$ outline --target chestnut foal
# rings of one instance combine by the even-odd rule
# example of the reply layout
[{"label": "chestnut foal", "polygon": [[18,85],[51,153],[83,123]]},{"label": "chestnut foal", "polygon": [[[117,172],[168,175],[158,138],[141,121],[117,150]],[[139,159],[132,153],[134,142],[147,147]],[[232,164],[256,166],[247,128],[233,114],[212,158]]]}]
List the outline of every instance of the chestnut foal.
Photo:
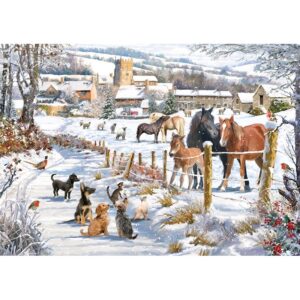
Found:
[{"label": "chestnut foal", "polygon": [[186,148],[183,142],[184,136],[177,135],[173,134],[171,143],[170,144],[171,148],[169,152],[170,157],[174,157],[174,166],[173,171],[170,182],[171,186],[175,178],[177,172],[181,169],[183,173],[180,177],[180,188],[182,188],[185,174],[186,176],[189,172],[189,184],[188,188],[191,189],[192,184],[193,180],[192,167],[196,164],[201,171],[201,174],[204,174],[204,162],[202,153],[199,148]]},{"label": "chestnut foal", "polygon": [[[227,152],[243,152],[260,151],[264,150],[266,129],[262,124],[255,124],[243,127],[238,125],[234,120],[233,116],[230,117],[232,118],[226,119],[219,118],[220,124],[220,137],[221,135],[220,143],[221,147],[226,147]],[[241,179],[240,184],[240,192],[245,190],[244,174],[245,176],[245,160],[254,160],[261,170],[263,163],[263,153],[247,153],[245,154],[228,154],[228,163],[225,176],[221,188],[222,191],[225,191],[228,185],[228,178],[230,175],[234,160],[235,159],[240,159],[240,175]],[[259,182],[261,173],[261,171],[259,177],[258,183]]]}]

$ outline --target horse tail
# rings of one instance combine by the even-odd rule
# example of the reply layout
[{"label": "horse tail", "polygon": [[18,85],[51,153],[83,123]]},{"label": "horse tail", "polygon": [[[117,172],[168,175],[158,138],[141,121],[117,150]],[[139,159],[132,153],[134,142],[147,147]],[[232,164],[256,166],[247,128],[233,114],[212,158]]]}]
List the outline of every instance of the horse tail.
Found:
[{"label": "horse tail", "polygon": [[180,136],[184,136],[184,127],[185,123],[184,119],[181,119],[180,125],[179,128],[179,134]]}]

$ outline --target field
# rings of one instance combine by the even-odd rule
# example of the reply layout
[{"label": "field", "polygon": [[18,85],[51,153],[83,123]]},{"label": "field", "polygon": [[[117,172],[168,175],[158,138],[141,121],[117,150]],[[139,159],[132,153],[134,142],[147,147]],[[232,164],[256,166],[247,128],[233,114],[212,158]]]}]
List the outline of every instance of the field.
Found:
[{"label": "field", "polygon": [[[253,207],[258,199],[258,193],[256,182],[259,171],[254,162],[247,162],[247,169],[252,191],[244,193],[239,192],[239,169],[238,164],[234,164],[233,171],[229,181],[229,189],[225,193],[217,190],[222,177],[222,165],[218,157],[213,157],[213,207],[210,215],[194,214],[193,221],[170,225],[170,216],[191,204],[196,205],[203,203],[203,193],[199,191],[187,191],[185,187],[178,195],[172,195],[170,206],[162,205],[167,189],[154,187],[152,195],[146,195],[150,206],[150,220],[134,223],[134,231],[139,234],[136,240],[125,240],[118,237],[115,224],[115,208],[110,208],[110,215],[109,236],[92,238],[81,237],[79,231],[82,227],[76,224],[67,224],[62,222],[72,219],[80,195],[79,184],[75,184],[70,202],[64,202],[61,191],[60,197],[53,197],[50,175],[55,173],[57,178],[66,180],[69,175],[74,172],[83,181],[89,186],[97,188],[92,196],[93,210],[100,201],[110,203],[105,191],[108,184],[112,191],[118,182],[124,181],[126,194],[129,199],[128,214],[131,218],[140,201],[141,187],[147,184],[135,183],[114,175],[111,168],[103,168],[104,156],[88,150],[65,149],[55,146],[49,157],[49,165],[45,171],[37,171],[27,164],[22,162],[23,172],[1,201],[18,197],[26,198],[29,204],[32,200],[39,199],[42,203],[38,210],[39,218],[43,228],[43,234],[52,255],[168,255],[172,252],[176,255],[196,255],[200,254],[221,255],[264,255],[264,250],[259,245],[260,232],[238,234],[236,228],[244,221],[255,218]],[[153,136],[142,135],[141,143],[137,143],[135,135],[138,124],[149,120],[131,120],[117,119],[108,121],[104,131],[97,131],[97,125],[101,120],[93,119],[38,116],[34,120],[44,132],[50,135],[67,134],[97,142],[104,140],[111,151],[115,150],[119,153],[142,153],[144,161],[150,163],[150,157],[151,151],[156,151],[158,167],[162,168],[162,155],[164,149],[169,150],[169,143],[153,144]],[[289,126],[281,126],[280,133],[278,151],[274,173],[274,191],[279,186],[282,175],[280,168],[280,162],[290,163],[285,153],[285,143],[286,135],[291,133]],[[236,121],[242,125],[267,122],[265,116],[254,117],[248,114],[243,113],[236,116]],[[126,140],[116,141],[115,136],[110,133],[109,128],[112,123],[117,123],[117,128],[127,127]],[[41,152],[37,155],[31,151],[30,155],[20,157],[32,161],[39,161],[45,154]],[[79,124],[80,120],[91,121],[91,129],[83,129]],[[279,113],[290,119],[294,118],[294,110]],[[168,179],[173,167],[173,160],[168,156]],[[185,118],[185,132],[188,133],[190,118]],[[102,179],[95,181],[95,175],[99,171],[102,175]],[[172,134],[169,132],[168,142]],[[218,122],[217,114],[214,121]],[[175,184],[179,185],[177,177]]]}]

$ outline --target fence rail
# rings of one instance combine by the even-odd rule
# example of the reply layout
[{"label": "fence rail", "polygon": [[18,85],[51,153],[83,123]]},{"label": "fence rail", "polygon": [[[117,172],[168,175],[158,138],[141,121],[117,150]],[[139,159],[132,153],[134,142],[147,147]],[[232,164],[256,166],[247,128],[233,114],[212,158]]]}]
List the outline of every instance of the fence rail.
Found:
[{"label": "fence rail", "polygon": [[[191,159],[204,155],[204,174],[188,174],[175,170],[171,170],[167,168],[167,150],[163,150],[163,168],[161,169],[157,167],[157,158],[156,151],[151,151],[151,162],[148,167],[162,172],[162,179],[158,178],[152,178],[132,171],[135,156],[134,152],[127,154],[122,153],[118,154],[116,150],[112,151],[105,145],[105,141],[98,142],[101,147],[105,147],[105,163],[106,167],[111,167],[123,173],[124,178],[128,179],[130,175],[134,178],[138,178],[147,181],[152,181],[161,182],[166,187],[168,186],[167,177],[167,172],[174,172],[181,175],[187,175],[204,179],[204,207],[206,212],[209,212],[212,201],[212,181],[222,181],[227,178],[214,178],[212,170],[212,156],[221,154],[232,155],[259,154],[263,154],[264,162],[262,172],[261,183],[259,189],[259,193],[260,201],[265,205],[270,202],[270,195],[269,195],[273,178],[271,170],[274,166],[277,148],[278,131],[269,130],[267,134],[264,150],[256,151],[234,152],[212,152],[212,144],[208,142],[204,143],[204,151],[200,155],[183,158],[177,157],[172,157],[176,159]],[[142,167],[147,165],[143,161],[142,153],[138,153],[138,157],[137,166]],[[250,180],[241,178],[237,179],[233,178],[229,180],[239,182]]]}]

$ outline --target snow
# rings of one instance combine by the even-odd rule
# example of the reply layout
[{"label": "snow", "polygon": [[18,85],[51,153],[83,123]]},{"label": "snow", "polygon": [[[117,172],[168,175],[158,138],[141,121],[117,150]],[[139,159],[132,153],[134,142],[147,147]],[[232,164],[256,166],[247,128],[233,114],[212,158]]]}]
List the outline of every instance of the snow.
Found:
[{"label": "snow", "polygon": [[127,86],[122,86],[119,88],[116,96],[115,99],[144,99],[144,87],[137,87],[133,85],[129,85]]},{"label": "snow", "polygon": [[175,96],[205,96],[222,97],[232,97],[231,93],[228,91],[207,90],[181,90],[177,89],[176,91],[175,89]]},{"label": "snow", "polygon": [[136,82],[143,82],[147,81],[152,82],[156,82],[158,81],[156,77],[157,76],[149,75],[134,75],[133,77],[133,81]]},{"label": "snow", "polygon": [[253,101],[253,99],[254,93],[238,93],[238,97],[239,97],[241,103],[252,103]]},{"label": "snow", "polygon": [[[53,198],[50,176],[55,173],[57,179],[67,180],[68,175],[74,172],[87,185],[96,188],[96,193],[91,196],[93,210],[99,202],[109,202],[106,193],[106,186],[111,186],[111,191],[120,180],[125,182],[125,191],[129,199],[128,215],[133,216],[135,209],[139,204],[140,198],[137,192],[141,184],[127,181],[119,177],[112,176],[110,168],[103,168],[104,156],[87,150],[83,151],[55,147],[49,155],[49,165],[45,171],[37,171],[30,165],[23,163],[21,176],[15,183],[2,200],[23,197],[31,201],[37,199],[41,200],[41,206],[38,211],[40,221],[44,229],[44,238],[48,240],[48,245],[52,250],[52,255],[166,255],[169,243],[179,240],[183,243],[183,252],[176,255],[196,255],[200,250],[202,246],[191,246],[191,238],[185,238],[186,231],[195,227],[200,229],[207,228],[211,238],[222,240],[219,245],[211,249],[211,255],[265,255],[263,250],[258,244],[260,231],[254,234],[238,235],[232,233],[232,229],[238,222],[254,215],[253,208],[258,199],[258,192],[256,181],[259,171],[254,162],[247,162],[247,170],[252,190],[246,193],[239,192],[240,179],[238,162],[234,163],[230,178],[228,191],[224,192],[217,190],[222,178],[222,165],[218,157],[213,157],[213,207],[210,215],[197,215],[195,223],[190,225],[186,224],[160,226],[165,217],[164,213],[173,213],[175,209],[189,204],[193,202],[203,203],[203,193],[199,191],[187,191],[183,190],[181,194],[173,197],[175,203],[170,207],[163,207],[157,202],[167,191],[158,189],[154,195],[148,195],[147,200],[149,204],[149,221],[143,221],[133,224],[134,229],[139,235],[136,240],[125,240],[118,237],[115,224],[115,211],[112,207],[109,213],[110,217],[109,236],[92,238],[81,237],[79,231],[83,227],[73,224],[60,224],[72,218],[80,196],[79,183],[75,184],[70,202],[64,202],[62,196]],[[36,116],[35,120],[42,130],[49,135],[55,135],[59,133],[71,134],[79,138],[83,138],[93,141],[105,140],[111,151],[115,150],[119,153],[141,152],[145,163],[151,163],[151,151],[156,151],[158,168],[162,168],[162,156],[164,150],[169,150],[169,143],[153,143],[154,136],[142,135],[141,142],[137,143],[135,135],[138,124],[145,122],[149,123],[148,119],[140,120],[127,120],[121,119],[107,120],[104,131],[98,131],[97,126],[101,121],[96,119],[82,118],[68,118],[44,116]],[[273,188],[281,186],[282,174],[280,163],[292,164],[285,152],[286,137],[291,135],[291,126],[286,125],[279,128],[278,150],[274,170],[274,180]],[[266,124],[267,120],[266,116],[252,116],[244,112],[234,117],[237,123],[243,126],[255,123]],[[109,128],[113,123],[117,123],[117,128],[127,127],[126,139],[117,141],[115,135],[110,134]],[[295,110],[292,109],[278,114],[289,119],[295,118]],[[170,179],[174,161],[168,156],[167,169],[167,175]],[[32,152],[32,157],[25,157],[30,161],[38,161],[46,154],[42,152],[38,156]],[[90,129],[82,129],[78,123],[82,120],[86,122],[91,121]],[[96,181],[93,176],[100,171],[104,178]],[[187,117],[186,122],[185,132],[187,135],[191,118]],[[178,175],[174,183],[178,186],[179,180]],[[169,132],[167,142],[172,136]],[[229,238],[224,238],[225,231]],[[183,187],[187,186],[186,179]],[[2,164],[5,158],[1,158]]]}]

